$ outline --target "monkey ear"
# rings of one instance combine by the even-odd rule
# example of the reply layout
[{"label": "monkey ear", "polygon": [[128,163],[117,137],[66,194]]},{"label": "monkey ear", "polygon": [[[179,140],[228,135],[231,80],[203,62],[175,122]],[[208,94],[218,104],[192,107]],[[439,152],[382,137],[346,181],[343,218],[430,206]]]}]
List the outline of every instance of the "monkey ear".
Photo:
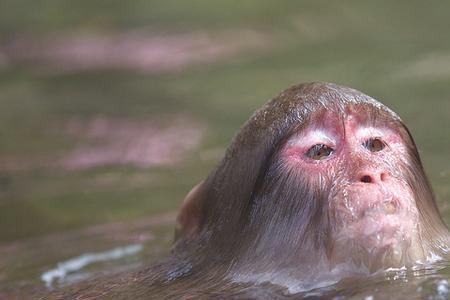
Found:
[{"label": "monkey ear", "polygon": [[203,195],[203,191],[204,181],[202,181],[192,188],[183,201],[176,221],[175,238],[175,242],[181,239],[191,238],[199,229],[201,220],[201,205],[204,199]]}]

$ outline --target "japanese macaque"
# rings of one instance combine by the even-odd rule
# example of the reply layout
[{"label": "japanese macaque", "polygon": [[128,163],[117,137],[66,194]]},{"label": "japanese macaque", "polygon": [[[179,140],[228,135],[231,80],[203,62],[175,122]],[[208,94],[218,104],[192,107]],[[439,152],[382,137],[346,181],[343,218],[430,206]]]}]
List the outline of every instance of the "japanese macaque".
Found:
[{"label": "japanese macaque", "polygon": [[134,299],[157,294],[167,297],[185,296],[185,298],[227,293],[237,296],[244,291],[258,298],[255,286],[269,286],[292,293],[297,293],[332,285],[348,278],[374,275],[393,268],[421,268],[437,260],[448,258],[449,232],[439,214],[430,185],[425,174],[414,142],[407,128],[395,113],[374,99],[354,89],[326,83],[308,83],[294,86],[286,90],[253,114],[234,138],[223,159],[212,173],[189,193],[182,205],[178,218],[173,254],[164,262],[132,276],[129,282],[109,286],[109,291],[98,295],[119,297],[133,285]]}]

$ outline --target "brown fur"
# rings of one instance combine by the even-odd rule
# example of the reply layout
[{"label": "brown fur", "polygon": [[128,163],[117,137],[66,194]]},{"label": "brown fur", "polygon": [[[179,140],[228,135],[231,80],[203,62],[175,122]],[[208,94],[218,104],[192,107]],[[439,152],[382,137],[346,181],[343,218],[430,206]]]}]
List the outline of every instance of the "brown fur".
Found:
[{"label": "brown fur", "polygon": [[[334,223],[327,211],[326,201],[328,190],[309,179],[308,174],[294,175],[281,169],[277,155],[280,148],[289,137],[309,122],[314,122],[310,117],[312,113],[325,109],[344,113],[346,107],[350,106],[365,112],[370,117],[380,119],[396,128],[408,147],[409,165],[402,167],[409,184],[413,189],[420,214],[421,241],[425,249],[443,257],[448,253],[449,233],[439,214],[430,185],[425,174],[414,142],[408,130],[396,114],[380,103],[356,90],[332,84],[322,83],[308,83],[294,86],[286,90],[253,114],[234,138],[223,159],[205,180],[194,188],[185,199],[179,214],[173,253],[164,261],[138,273],[125,275],[121,280],[102,281],[91,285],[84,284],[74,287],[62,294],[54,294],[52,299],[74,298],[79,299],[161,299],[168,298],[191,299],[214,297],[237,297],[274,298],[285,292],[285,288],[272,283],[252,283],[251,278],[271,272],[273,278],[297,278],[301,282],[303,274],[319,269],[325,262],[333,246],[329,232]],[[240,281],[235,278],[251,279]]]}]

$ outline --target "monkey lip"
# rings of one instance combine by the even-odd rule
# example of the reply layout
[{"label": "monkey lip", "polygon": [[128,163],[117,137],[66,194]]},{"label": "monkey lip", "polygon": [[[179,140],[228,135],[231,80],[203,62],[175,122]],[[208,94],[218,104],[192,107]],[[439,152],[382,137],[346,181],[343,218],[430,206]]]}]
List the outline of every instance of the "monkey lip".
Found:
[{"label": "monkey lip", "polygon": [[397,213],[399,209],[399,205],[398,202],[391,198],[392,199],[387,199],[384,201],[380,203],[373,203],[375,204],[369,206],[369,208],[363,211],[361,217],[373,216],[380,215],[393,215]]},{"label": "monkey lip", "polygon": [[339,204],[339,211],[352,220],[356,221],[365,218],[381,218],[384,216],[391,216],[400,215],[402,210],[402,201],[401,197],[397,196],[392,192],[380,187],[369,188],[369,189],[358,186],[354,186],[346,190],[344,194],[338,202]]},{"label": "monkey lip", "polygon": [[348,186],[336,199],[338,207],[337,216],[341,222],[342,226],[337,234],[339,239],[345,244],[349,241],[356,241],[365,247],[375,247],[372,249],[387,249],[396,245],[400,245],[402,241],[408,234],[408,228],[413,228],[412,219],[407,207],[406,196],[396,192],[400,189],[396,186],[389,187],[376,185],[371,186],[359,185]]},{"label": "monkey lip", "polygon": [[408,236],[408,228],[413,228],[412,220],[409,215],[407,210],[404,205],[404,199],[398,196],[381,189],[366,190],[364,194],[360,190],[356,189],[348,193],[346,198],[342,199],[344,205],[340,209],[339,216],[343,222],[337,238],[345,244],[349,241],[356,241],[363,247],[367,247],[373,250],[389,249],[396,245],[400,245],[404,239]]}]

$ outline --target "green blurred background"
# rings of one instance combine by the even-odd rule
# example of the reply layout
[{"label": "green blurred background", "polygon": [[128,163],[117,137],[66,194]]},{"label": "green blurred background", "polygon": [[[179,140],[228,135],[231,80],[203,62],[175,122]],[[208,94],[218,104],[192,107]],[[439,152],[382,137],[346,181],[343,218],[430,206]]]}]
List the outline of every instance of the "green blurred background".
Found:
[{"label": "green blurred background", "polygon": [[[276,1],[257,0],[239,1],[136,1],[2,0],[0,4],[0,252],[4,257],[14,253],[16,259],[0,259],[0,285],[19,280],[37,281],[37,274],[62,257],[123,243],[134,230],[141,239],[161,246],[161,254],[169,247],[175,211],[190,188],[205,177],[218,161],[233,135],[254,110],[284,89],[299,82],[326,81],[354,87],[378,99],[400,114],[415,138],[447,223],[450,223],[450,54],[450,1]],[[114,226],[95,231],[99,224],[120,224],[122,237]],[[143,232],[156,224],[153,238],[142,237]]]}]

